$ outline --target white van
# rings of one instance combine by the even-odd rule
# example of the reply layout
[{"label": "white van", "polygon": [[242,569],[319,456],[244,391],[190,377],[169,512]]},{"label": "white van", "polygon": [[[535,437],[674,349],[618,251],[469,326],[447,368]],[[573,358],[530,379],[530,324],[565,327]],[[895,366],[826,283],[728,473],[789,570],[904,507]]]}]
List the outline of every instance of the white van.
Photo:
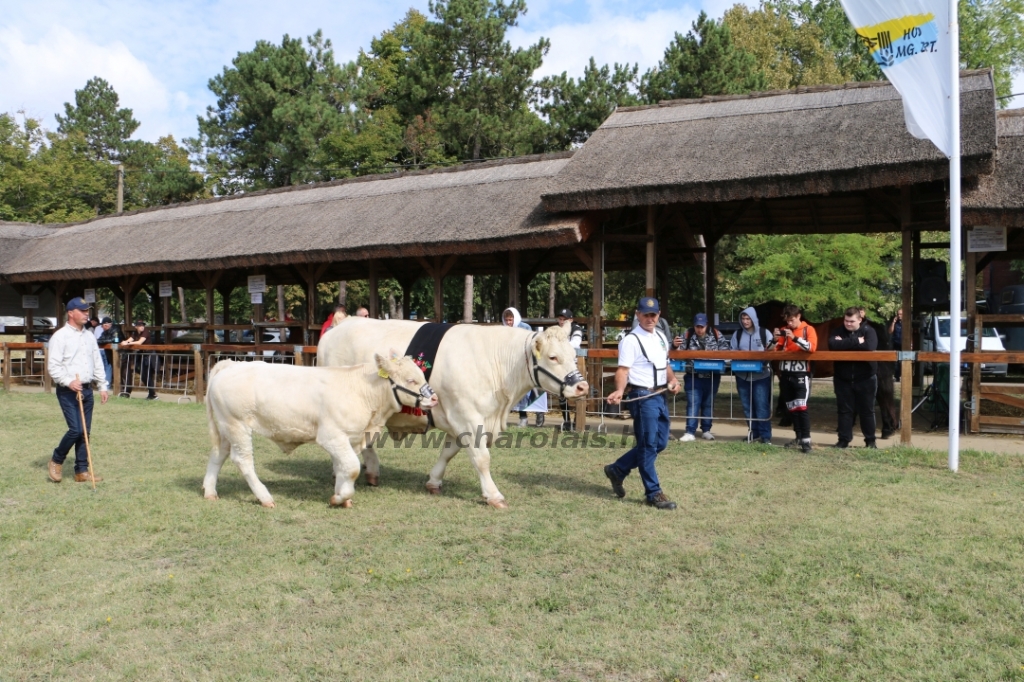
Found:
[{"label": "white van", "polygon": [[[950,353],[950,315],[929,317],[924,320],[928,324],[922,325],[922,349],[926,352],[933,352]],[[981,347],[981,351],[998,351],[1005,352],[1005,348],[996,329],[992,327],[984,327]],[[1007,363],[981,363],[981,374],[1007,376]],[[961,318],[959,347],[962,352],[966,347],[968,333],[966,318]],[[926,371],[930,371],[930,362],[926,367]]]}]

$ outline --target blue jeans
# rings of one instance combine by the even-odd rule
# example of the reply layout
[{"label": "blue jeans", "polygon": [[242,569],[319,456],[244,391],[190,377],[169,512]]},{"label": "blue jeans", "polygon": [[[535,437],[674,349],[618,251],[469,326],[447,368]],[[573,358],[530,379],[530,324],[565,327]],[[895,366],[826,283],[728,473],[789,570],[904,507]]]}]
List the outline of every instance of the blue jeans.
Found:
[{"label": "blue jeans", "polygon": [[749,421],[750,438],[754,439],[763,438],[770,440],[772,436],[771,417],[772,375],[753,381],[746,380],[736,377],[736,384],[744,412]]},{"label": "blue jeans", "polygon": [[[633,416],[633,426],[637,444],[610,466],[620,478],[625,478],[634,469],[638,469],[643,483],[647,500],[662,492],[655,467],[656,456],[667,446],[670,426],[667,402],[664,393],[656,396],[637,401],[629,404],[629,409]],[[650,391],[633,391],[624,396],[629,399],[648,394]]]},{"label": "blue jeans", "polygon": [[720,373],[711,373],[710,377],[698,377],[691,373],[687,373],[684,378],[684,389],[687,401],[687,418],[686,433],[696,434],[698,423],[697,417],[701,417],[700,422],[700,428],[705,432],[710,432],[712,428],[712,403],[719,389],[721,378]]},{"label": "blue jeans", "polygon": [[[80,411],[76,391],[60,386],[56,386],[56,394],[68,428],[52,456],[52,461],[62,465],[73,445],[75,449],[75,473],[88,472],[88,457],[85,445],[85,435],[82,428]],[[91,420],[93,408],[93,392],[91,386],[84,385],[82,392],[86,426],[85,431],[91,430]]]}]

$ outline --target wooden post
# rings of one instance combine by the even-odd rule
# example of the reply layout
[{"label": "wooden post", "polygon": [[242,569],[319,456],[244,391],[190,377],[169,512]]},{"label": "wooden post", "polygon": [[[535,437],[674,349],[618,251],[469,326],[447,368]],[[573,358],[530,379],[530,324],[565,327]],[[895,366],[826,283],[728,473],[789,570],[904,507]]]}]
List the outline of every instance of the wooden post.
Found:
[{"label": "wooden post", "polygon": [[113,380],[112,393],[115,397],[120,395],[121,391],[121,378],[120,361],[119,344],[112,344],[112,360],[111,358]]},{"label": "wooden post", "polygon": [[[596,239],[592,244],[592,252],[591,257],[593,277],[593,291],[589,349],[601,349],[603,345],[603,327],[602,323],[604,278],[604,264],[603,253],[604,243]],[[587,366],[585,375],[591,387],[591,396],[599,398],[603,396],[603,364],[601,358],[590,358]],[[603,405],[595,402],[593,411],[603,411]]]},{"label": "wooden post", "polygon": [[215,330],[209,328],[215,324],[214,301],[214,289],[211,287],[205,287],[205,312],[207,328],[207,333],[203,336],[206,343],[216,343],[216,335]]},{"label": "wooden post", "polygon": [[433,264],[433,282],[434,304],[434,321],[439,323],[443,321],[444,314],[443,281],[443,277],[441,257],[434,257]]},{"label": "wooden post", "polygon": [[509,266],[508,277],[508,306],[520,310],[520,302],[519,297],[520,289],[519,285],[520,273],[520,253],[517,251],[510,251],[508,262]]},{"label": "wooden post", "polygon": [[194,353],[194,363],[195,391],[196,399],[198,403],[203,403],[205,398],[205,372],[204,353],[199,344],[193,345]]},{"label": "wooden post", "polygon": [[[44,346],[43,366],[42,369],[44,391],[50,394],[53,390],[51,378],[48,371],[48,361],[49,353],[48,342]],[[26,350],[26,355],[33,354],[34,356],[34,351]]]},{"label": "wooden post", "polygon": [[[583,396],[583,399],[577,400],[575,406],[576,417],[575,415],[576,431],[581,432],[585,431],[586,419],[586,414],[589,396]],[[578,370],[585,376],[587,376],[586,358],[581,357],[577,357],[577,364]]]},{"label": "wooden post", "polygon": [[67,286],[67,282],[59,281],[54,284],[55,300],[55,316],[57,321],[56,326],[57,329],[63,327],[66,322],[66,312],[64,308],[66,304],[63,299]]},{"label": "wooden post", "polygon": [[705,313],[708,317],[710,326],[714,324],[715,305],[716,307],[715,294],[716,283],[715,276],[715,252],[717,239],[706,241],[705,261],[706,265],[705,270]]},{"label": "wooden post", "polygon": [[120,163],[117,168],[117,184],[116,207],[116,212],[119,214],[123,212],[123,198],[124,176],[124,166]]},{"label": "wooden post", "polygon": [[293,348],[294,366],[304,366],[304,355],[302,351],[302,346],[296,344]]},{"label": "wooden post", "polygon": [[370,319],[378,319],[380,312],[380,305],[378,285],[378,272],[377,261],[370,259],[368,266],[369,271],[368,276],[369,302],[368,307]]},{"label": "wooden post", "polygon": [[[231,324],[230,305],[230,301],[233,288],[234,287],[228,286],[217,287],[217,291],[221,294],[222,299],[223,319],[223,324]],[[227,339],[227,334],[225,338]]]},{"label": "wooden post", "polygon": [[[963,302],[966,313],[966,352],[970,353],[980,349],[981,334],[975,336],[974,332],[977,314],[976,307],[976,290],[975,286],[976,274],[977,254],[973,252],[968,252],[964,249],[965,270],[963,281],[965,286],[964,291]],[[980,408],[980,363],[972,363],[967,386],[967,396],[969,400],[975,398],[974,405]],[[975,425],[977,409],[970,409],[966,419],[967,433],[977,432]],[[965,242],[966,235],[970,228],[964,231]]]},{"label": "wooden post", "polygon": [[473,319],[474,285],[474,280],[473,275],[467,274],[464,278],[463,323],[472,323]]},{"label": "wooden post", "polygon": [[[162,319],[162,326],[171,323],[172,318],[170,312],[170,297],[161,297]],[[170,343],[166,329],[161,329],[161,343]],[[159,293],[159,288],[156,292]]]},{"label": "wooden post", "polygon": [[[901,294],[903,313],[903,329],[901,351],[909,351],[913,349],[914,332],[913,301],[914,250],[913,233],[905,228],[902,232],[902,283]],[[901,363],[900,400],[901,444],[908,445],[912,444],[912,418],[914,373],[914,363],[904,359]],[[901,191],[901,221],[905,227],[911,219],[910,187],[904,187]]]},{"label": "wooden post", "polygon": [[[981,363],[974,362],[971,366],[971,393],[973,408],[971,411],[969,420],[970,432],[975,433],[980,432],[981,400]],[[975,315],[975,352],[982,350],[983,326],[983,317],[979,315]],[[973,282],[968,280],[972,287],[973,289]],[[972,253],[970,256],[977,255]]]},{"label": "wooden post", "polygon": [[11,369],[11,350],[5,342],[3,345],[3,387],[6,392],[10,392],[12,370]]},{"label": "wooden post", "polygon": [[652,297],[656,295],[656,248],[657,244],[656,223],[656,219],[657,207],[652,205],[647,207],[646,230],[647,237],[646,250],[646,263],[645,296]]}]

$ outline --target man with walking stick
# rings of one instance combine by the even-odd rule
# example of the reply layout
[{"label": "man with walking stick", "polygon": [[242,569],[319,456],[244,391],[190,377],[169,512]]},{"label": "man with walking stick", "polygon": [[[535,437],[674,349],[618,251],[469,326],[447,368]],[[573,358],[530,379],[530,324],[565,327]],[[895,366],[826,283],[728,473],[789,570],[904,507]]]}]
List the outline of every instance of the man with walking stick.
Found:
[{"label": "man with walking stick", "polygon": [[669,341],[657,327],[660,314],[659,301],[652,297],[640,298],[636,311],[639,325],[625,336],[619,346],[618,366],[615,376],[615,390],[607,398],[608,404],[630,403],[636,445],[615,462],[604,467],[604,472],[611,484],[614,494],[621,499],[625,496],[624,480],[634,468],[638,470],[644,487],[646,503],[660,510],[674,510],[677,506],[662,491],[655,467],[657,456],[667,446],[669,434],[669,415],[665,392],[678,393],[680,386],[668,361]]},{"label": "man with walking stick", "polygon": [[[103,480],[91,471],[88,447],[88,433],[90,429],[93,405],[93,390],[90,382],[94,380],[99,384],[102,404],[108,401],[108,389],[102,361],[95,336],[87,326],[89,305],[81,298],[76,296],[67,305],[67,323],[51,336],[49,343],[48,371],[56,386],[56,392],[68,429],[55,450],[48,465],[48,474],[51,481],[58,483],[62,481],[62,466],[72,446],[75,446],[75,482],[95,482]],[[86,377],[84,384],[80,377]]]}]

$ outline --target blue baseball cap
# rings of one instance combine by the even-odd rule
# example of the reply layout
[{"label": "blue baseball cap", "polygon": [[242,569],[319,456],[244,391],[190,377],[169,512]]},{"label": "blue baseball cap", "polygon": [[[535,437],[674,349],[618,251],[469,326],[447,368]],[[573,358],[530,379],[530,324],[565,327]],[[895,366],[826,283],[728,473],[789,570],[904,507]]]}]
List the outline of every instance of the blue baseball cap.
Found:
[{"label": "blue baseball cap", "polygon": [[708,319],[706,313],[699,313],[694,316],[693,323],[694,326],[708,326]]},{"label": "blue baseball cap", "polygon": [[81,311],[87,311],[90,309],[90,305],[84,301],[84,299],[80,297],[75,297],[68,302],[66,307],[66,311],[78,310]]},{"label": "blue baseball cap", "polygon": [[651,297],[644,297],[639,299],[636,309],[638,313],[656,313],[660,312],[660,307],[658,299]]}]

